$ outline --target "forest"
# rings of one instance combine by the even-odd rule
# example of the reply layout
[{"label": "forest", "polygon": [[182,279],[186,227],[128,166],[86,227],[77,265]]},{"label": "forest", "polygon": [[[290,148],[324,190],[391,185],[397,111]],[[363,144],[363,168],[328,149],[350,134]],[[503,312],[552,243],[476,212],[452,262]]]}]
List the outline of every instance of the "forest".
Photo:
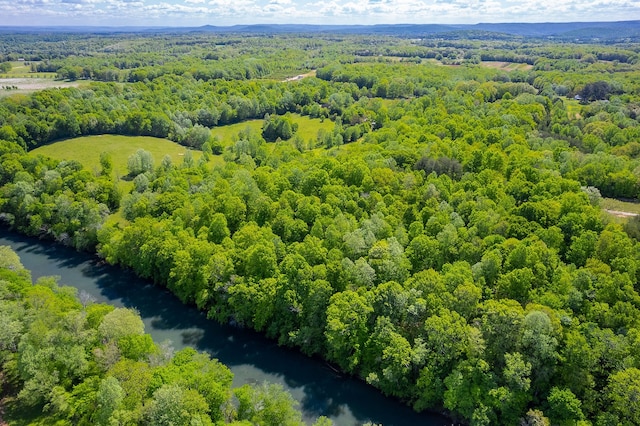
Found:
[{"label": "forest", "polygon": [[[445,412],[455,421],[472,425],[640,425],[640,216],[616,217],[605,206],[613,200],[634,204],[640,194],[640,43],[571,43],[539,38],[474,36],[473,31],[457,38],[388,36],[360,34],[89,34],[0,36],[0,62],[28,61],[31,74],[56,73],[58,79],[78,81],[78,86],[0,96],[0,222],[16,230],[90,252],[169,289],[185,303],[195,305],[213,320],[258,330],[281,344],[320,358],[416,409]],[[137,323],[131,314],[98,305],[85,307],[53,282],[29,288],[25,272],[3,271],[1,317],[30,321],[0,332],[13,333],[0,352],[2,392],[17,392],[17,399],[62,421],[87,419],[134,424],[151,419],[164,398],[178,398],[209,421],[242,420],[264,424],[239,408],[228,412],[230,393],[224,367],[196,352],[184,351],[157,366],[158,349],[137,327],[135,335],[107,335],[106,317],[127,317],[127,324]],[[156,160],[142,148],[118,165],[104,152],[98,164],[87,165],[76,159],[55,159],[37,154],[39,147],[81,136],[109,134],[165,138],[201,153],[196,161],[190,150],[182,161]],[[83,367],[43,389],[50,377],[29,369],[29,346],[56,316],[64,326],[81,328],[84,342],[55,341],[77,354]],[[214,397],[199,386],[207,377],[175,379],[193,362],[208,365],[219,384]],[[133,398],[121,371],[138,362],[146,387]],[[229,137],[215,136],[215,130],[257,119],[264,120],[260,132],[249,126]],[[332,125],[311,137],[301,136],[300,116]],[[232,391],[239,398],[286,398],[272,388]],[[110,400],[90,417],[79,399],[86,395]],[[105,365],[109,350],[120,354],[120,361]]]},{"label": "forest", "polygon": [[[33,286],[29,271],[23,268],[17,255],[8,247],[0,245],[0,317],[2,321],[0,352],[3,386],[17,392],[18,404],[12,405],[13,410],[41,406],[44,412],[78,425],[146,424],[153,425],[202,425],[225,424],[303,425],[300,414],[295,410],[292,398],[277,385],[264,384],[257,386],[246,385],[231,389],[233,375],[226,366],[190,348],[175,352],[168,345],[155,343],[144,331],[144,324],[135,310],[94,303],[86,295],[78,294],[75,288],[59,286],[54,277],[41,278]],[[320,417],[315,426],[327,425],[326,419]],[[44,422],[30,424],[53,424],[45,416]]]}]

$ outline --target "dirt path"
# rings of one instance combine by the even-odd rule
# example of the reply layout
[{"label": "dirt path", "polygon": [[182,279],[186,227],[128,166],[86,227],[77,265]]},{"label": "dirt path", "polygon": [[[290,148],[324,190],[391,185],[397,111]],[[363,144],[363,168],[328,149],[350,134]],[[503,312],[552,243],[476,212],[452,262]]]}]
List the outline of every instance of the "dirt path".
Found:
[{"label": "dirt path", "polygon": [[300,80],[304,78],[315,76],[316,72],[316,70],[311,70],[310,72],[292,77],[284,79],[283,82],[287,82],[296,81]]},{"label": "dirt path", "polygon": [[614,210],[604,209],[604,211],[617,217],[624,217],[626,218],[638,216],[638,214],[636,213]]}]

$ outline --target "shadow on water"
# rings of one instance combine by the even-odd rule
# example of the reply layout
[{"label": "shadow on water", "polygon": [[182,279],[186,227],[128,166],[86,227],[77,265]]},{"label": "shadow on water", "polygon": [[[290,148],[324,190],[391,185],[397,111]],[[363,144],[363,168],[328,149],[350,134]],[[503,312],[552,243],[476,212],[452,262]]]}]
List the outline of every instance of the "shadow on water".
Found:
[{"label": "shadow on water", "polygon": [[167,290],[135,276],[132,272],[104,264],[94,257],[65,247],[16,234],[0,227],[0,245],[10,245],[20,256],[25,267],[31,270],[34,280],[42,276],[54,275],[61,277],[60,284],[73,286],[90,294],[99,302],[137,309],[145,322],[148,331],[158,343],[169,339],[176,350],[190,345],[198,350],[207,352],[231,368],[234,374],[234,385],[238,386],[247,383],[260,383],[266,380],[282,384],[300,403],[300,407],[307,422],[322,415],[331,418],[336,425],[359,425],[368,421],[388,425],[425,425],[430,426],[451,424],[450,420],[440,415],[429,413],[418,414],[396,400],[384,397],[381,393],[359,380],[340,376],[320,360],[307,357],[296,351],[280,347],[273,341],[254,331],[220,324],[207,320],[205,315],[194,307],[185,306]]}]

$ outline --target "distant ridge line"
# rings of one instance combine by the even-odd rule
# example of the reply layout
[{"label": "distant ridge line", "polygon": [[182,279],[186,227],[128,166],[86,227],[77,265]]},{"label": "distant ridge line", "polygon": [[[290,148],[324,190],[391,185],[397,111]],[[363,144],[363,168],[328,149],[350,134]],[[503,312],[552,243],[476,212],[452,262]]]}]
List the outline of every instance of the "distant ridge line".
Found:
[{"label": "distant ridge line", "polygon": [[480,32],[504,34],[514,36],[537,37],[570,37],[594,39],[600,37],[609,39],[640,38],[640,20],[625,21],[573,22],[519,23],[438,24],[386,24],[364,25],[325,25],[303,24],[255,24],[224,26],[207,25],[196,27],[181,27],[133,26],[129,27],[95,26],[0,26],[0,33],[86,33],[93,34],[116,33],[202,33],[206,32],[217,33],[243,33],[266,34],[305,33],[370,34],[410,36],[433,35],[459,32],[464,33],[476,33]]}]

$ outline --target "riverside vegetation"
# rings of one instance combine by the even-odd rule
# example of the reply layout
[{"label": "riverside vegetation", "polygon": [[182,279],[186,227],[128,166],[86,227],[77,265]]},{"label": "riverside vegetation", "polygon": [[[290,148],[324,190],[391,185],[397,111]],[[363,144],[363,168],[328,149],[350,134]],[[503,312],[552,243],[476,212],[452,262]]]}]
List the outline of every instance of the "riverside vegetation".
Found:
[{"label": "riverside vegetation", "polygon": [[[229,424],[302,425],[301,414],[294,409],[294,400],[278,385],[245,386],[231,389],[233,375],[226,366],[190,348],[175,352],[165,344],[156,344],[144,330],[144,323],[134,310],[93,303],[82,293],[78,296],[74,288],[58,286],[54,278],[41,278],[33,286],[29,271],[23,268],[18,257],[9,247],[0,246],[0,316],[3,326],[0,336],[0,361],[2,365],[2,390],[9,394],[16,394],[16,399],[7,403],[6,418],[20,424],[52,424],[52,420],[65,419],[76,425],[140,424],[159,425],[200,425]],[[331,424],[321,417],[315,425]],[[43,415],[28,408],[42,407]]]},{"label": "riverside vegetation", "polygon": [[[640,220],[614,221],[600,207],[601,196],[635,200],[640,193],[640,45],[628,41],[573,44],[470,33],[444,39],[357,35],[231,35],[188,33],[170,35],[76,35],[45,40],[28,34],[12,54],[33,61],[33,72],[57,72],[60,78],[86,80],[78,87],[7,96],[0,100],[0,219],[17,230],[90,251],[170,289],[185,303],[195,304],[215,320],[255,328],[281,343],[321,357],[419,410],[445,410],[455,419],[473,424],[640,425]],[[140,336],[125,347],[108,337],[100,353],[119,350],[125,358],[111,366],[80,369],[51,387],[21,366],[19,351],[31,340],[20,327],[13,346],[3,348],[3,376],[23,404],[46,408],[51,418],[73,420],[80,414],[64,399],[99,394],[135,408],[146,400],[116,399],[130,383],[110,370],[124,363],[142,362],[155,346]],[[189,151],[182,160],[156,159],[145,149],[136,150],[125,164],[115,164],[107,152],[85,168],[77,159],[56,160],[27,151],[60,139],[103,134],[162,137],[202,152],[197,161]],[[146,398],[181,396],[215,421],[224,417],[228,388],[213,402],[194,385],[169,380],[182,367],[173,360],[165,364],[167,382],[146,365]],[[85,308],[52,285],[12,291],[18,299],[40,292],[51,298],[60,292],[72,313],[63,323],[99,335],[108,308]],[[230,137],[215,137],[217,130],[252,119],[264,120],[261,127],[244,127]],[[224,375],[225,368],[188,350],[178,357],[205,364]],[[300,116],[320,127],[313,138],[299,126]],[[98,310],[92,324],[79,323],[82,309]],[[145,407],[130,422],[150,417]],[[285,78],[312,72],[310,76],[289,82]],[[96,416],[116,416],[117,406]],[[29,309],[30,301],[9,309]],[[517,63],[517,68],[486,61]],[[267,389],[245,391],[252,397]]]}]

